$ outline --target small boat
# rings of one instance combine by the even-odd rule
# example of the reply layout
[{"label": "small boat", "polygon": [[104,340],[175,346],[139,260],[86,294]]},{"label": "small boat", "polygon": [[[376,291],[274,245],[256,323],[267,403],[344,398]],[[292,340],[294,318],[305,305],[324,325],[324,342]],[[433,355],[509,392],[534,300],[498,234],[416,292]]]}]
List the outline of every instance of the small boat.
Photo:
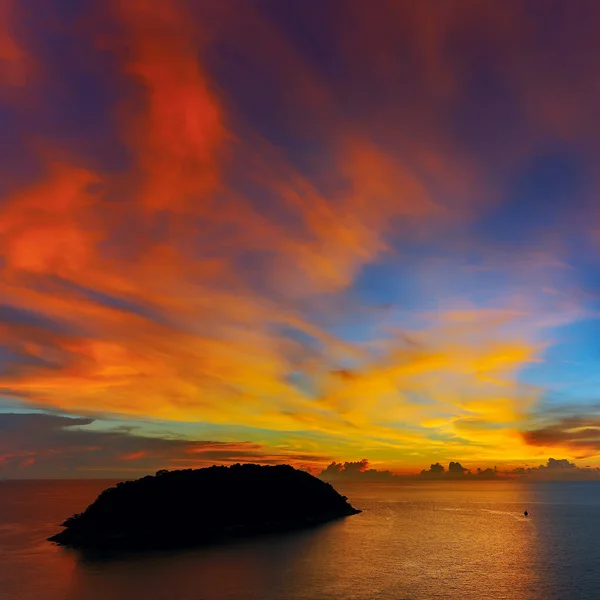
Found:
[{"label": "small boat", "polygon": [[525,510],[524,515],[526,518],[528,516],[528,512],[529,511]]}]

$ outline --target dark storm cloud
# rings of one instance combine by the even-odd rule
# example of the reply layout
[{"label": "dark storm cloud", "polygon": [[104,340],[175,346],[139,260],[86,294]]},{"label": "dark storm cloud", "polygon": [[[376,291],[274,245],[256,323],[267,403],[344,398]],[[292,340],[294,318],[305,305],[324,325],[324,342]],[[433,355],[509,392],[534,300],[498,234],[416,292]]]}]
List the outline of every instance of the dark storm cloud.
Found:
[{"label": "dark storm cloud", "polygon": [[528,444],[536,446],[548,446],[568,448],[575,452],[577,456],[581,458],[597,454],[600,450],[600,416],[571,416],[561,418],[550,424],[538,428],[523,432],[523,438]]},{"label": "dark storm cloud", "polygon": [[107,431],[100,431],[86,428],[95,422],[92,418],[76,418],[44,413],[0,413],[0,477],[68,477],[77,476],[116,477],[149,473],[161,468],[186,468],[242,462],[266,464],[290,463],[298,466],[327,459],[313,455],[274,453],[261,444],[246,442],[196,441],[181,439],[169,439],[139,435],[133,427],[120,427]]}]

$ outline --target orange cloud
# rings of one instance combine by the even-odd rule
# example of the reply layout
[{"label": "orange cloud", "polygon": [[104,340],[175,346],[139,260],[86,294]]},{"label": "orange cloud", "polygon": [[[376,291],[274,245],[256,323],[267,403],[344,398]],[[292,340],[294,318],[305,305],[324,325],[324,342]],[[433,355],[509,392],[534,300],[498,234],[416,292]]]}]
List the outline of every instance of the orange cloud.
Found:
[{"label": "orange cloud", "polygon": [[[546,326],[575,319],[577,307],[564,305],[546,312],[533,303],[512,306],[512,287],[501,301],[459,309],[446,303],[435,275],[428,296],[439,299],[437,316],[416,311],[409,336],[382,328],[371,307],[360,306],[351,289],[365,268],[383,258],[428,274],[419,257],[404,256],[398,245],[438,240],[485,258],[485,268],[497,268],[495,252],[463,233],[470,220],[499,199],[495,186],[484,185],[492,161],[503,174],[536,143],[541,117],[516,151],[512,132],[490,144],[490,153],[462,147],[452,118],[470,84],[464,63],[446,49],[458,40],[479,47],[493,65],[514,65],[530,23],[522,23],[519,10],[498,11],[491,3],[472,2],[460,12],[438,8],[436,20],[421,5],[382,1],[376,10],[355,12],[359,4],[348,5],[347,26],[331,32],[332,56],[349,69],[349,77],[338,83],[256,6],[135,0],[97,5],[96,11],[117,26],[111,35],[96,35],[97,52],[111,51],[121,81],[113,114],[128,155],[120,169],[104,168],[62,148],[58,139],[44,143],[43,171],[0,203],[1,298],[0,333],[11,353],[0,379],[1,388],[31,404],[86,414],[104,413],[270,430],[270,442],[296,441],[293,456],[334,453],[360,461],[364,447],[378,464],[396,455],[420,464],[432,458],[475,456],[489,461],[510,452],[513,458],[538,453],[518,433],[541,392],[518,382],[520,370],[541,359],[547,343],[539,333]],[[247,77],[265,77],[273,86],[252,85],[254,118],[240,111],[240,99],[209,67],[224,42]],[[7,85],[27,84],[25,52],[14,40],[9,2],[3,1],[0,59],[10,65]],[[554,283],[539,274],[540,262],[521,255],[518,268],[502,265],[511,276],[534,280],[526,291]],[[524,110],[547,86],[525,81],[516,65],[518,106]],[[350,341],[337,331],[349,306],[351,327],[371,318],[369,338]],[[145,450],[129,449],[120,460],[142,461]],[[260,120],[271,109],[277,136]],[[196,460],[193,448],[181,460]],[[386,91],[371,97],[369,86]]]},{"label": "orange cloud", "polygon": [[86,267],[95,253],[93,245],[101,239],[102,234],[94,230],[96,226],[91,220],[95,197],[89,188],[100,180],[97,176],[85,170],[62,164],[50,164],[48,176],[45,181],[17,193],[5,203],[0,223],[1,247],[9,268],[16,270],[62,274],[79,271]]},{"label": "orange cloud", "polygon": [[128,461],[141,459],[147,455],[147,452],[142,450],[142,451],[135,452],[128,454],[127,454],[120,456],[120,460]]}]

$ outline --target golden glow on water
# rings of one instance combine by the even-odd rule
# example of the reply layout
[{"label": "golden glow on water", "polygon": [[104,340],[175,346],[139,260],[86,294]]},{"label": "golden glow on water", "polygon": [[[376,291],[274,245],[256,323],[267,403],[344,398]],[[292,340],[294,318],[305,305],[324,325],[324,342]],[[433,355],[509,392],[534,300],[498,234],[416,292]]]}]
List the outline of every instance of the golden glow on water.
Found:
[{"label": "golden glow on water", "polygon": [[[534,598],[537,577],[530,567],[536,536],[534,520],[523,517],[528,494],[521,486],[513,484],[479,485],[418,484],[413,486],[372,486],[363,492],[367,509],[364,518],[347,526],[356,528],[355,537],[363,539],[363,552],[372,558],[365,567],[359,582],[364,578],[375,595],[370,596],[365,586],[364,597],[473,598]],[[358,556],[349,543],[344,554],[357,562]]]},{"label": "golden glow on water", "polygon": [[[424,483],[396,485],[368,484],[347,484],[339,488],[364,513],[314,530],[217,547],[107,561],[84,561],[77,553],[52,546],[43,540],[65,516],[84,507],[105,486],[100,482],[25,482],[0,484],[0,597],[15,600],[131,600],[320,600],[427,599],[468,600],[596,600],[600,582],[596,569],[600,556],[596,541],[600,514],[600,486],[596,483],[556,483],[524,485],[516,482]],[[531,516],[522,516],[526,508]]]}]

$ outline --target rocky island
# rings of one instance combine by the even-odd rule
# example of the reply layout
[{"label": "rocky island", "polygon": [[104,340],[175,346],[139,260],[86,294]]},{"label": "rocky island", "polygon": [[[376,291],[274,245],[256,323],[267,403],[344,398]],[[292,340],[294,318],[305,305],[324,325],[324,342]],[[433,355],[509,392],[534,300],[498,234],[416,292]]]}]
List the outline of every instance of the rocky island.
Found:
[{"label": "rocky island", "polygon": [[309,527],[347,516],[359,513],[331,485],[303,471],[297,470],[288,465],[264,466],[249,464],[228,466],[217,466],[193,470],[160,471],[155,475],[121,483],[102,492],[86,510],[67,519],[63,524],[65,530],[48,539],[59,544],[85,550],[117,551],[146,550],[186,547],[236,538],[283,532]]}]

